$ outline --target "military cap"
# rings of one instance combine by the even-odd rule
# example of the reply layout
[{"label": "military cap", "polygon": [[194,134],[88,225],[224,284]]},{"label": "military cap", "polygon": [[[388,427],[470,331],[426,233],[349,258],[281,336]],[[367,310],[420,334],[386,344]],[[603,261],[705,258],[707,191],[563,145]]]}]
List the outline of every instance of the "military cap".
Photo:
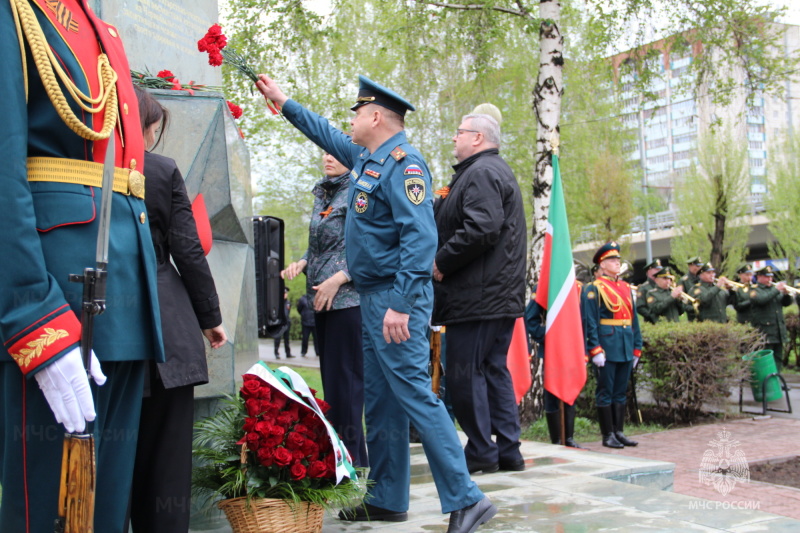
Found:
[{"label": "military cap", "polygon": [[694,256],[696,257],[689,258],[687,261],[687,265],[689,265],[702,266],[704,263],[702,259],[698,256]]},{"label": "military cap", "polygon": [[604,260],[610,258],[617,258],[621,257],[619,253],[620,247],[617,243],[613,241],[609,241],[599,248],[593,258],[593,263],[598,264]]},{"label": "military cap", "polygon": [[673,279],[674,277],[670,268],[671,267],[663,267],[655,274],[654,275],[655,278],[666,278]]},{"label": "military cap", "polygon": [[738,268],[736,271],[737,274],[749,273],[753,273],[753,268],[751,264],[747,263]]},{"label": "military cap", "polygon": [[767,265],[760,269],[754,273],[758,276],[773,276],[775,275],[775,271],[771,266]]},{"label": "military cap", "polygon": [[716,272],[716,270],[710,262],[708,263],[703,263],[698,272],[699,273],[707,272],[708,271],[712,271]]},{"label": "military cap", "polygon": [[661,263],[660,259],[655,259],[650,263],[644,266],[645,271],[655,268],[663,268],[661,264]]},{"label": "military cap", "polygon": [[359,89],[356,104],[350,108],[354,111],[360,107],[369,104],[375,104],[388,109],[404,117],[407,110],[414,111],[415,107],[402,97],[393,91],[384,87],[364,76],[360,74],[359,79]]}]

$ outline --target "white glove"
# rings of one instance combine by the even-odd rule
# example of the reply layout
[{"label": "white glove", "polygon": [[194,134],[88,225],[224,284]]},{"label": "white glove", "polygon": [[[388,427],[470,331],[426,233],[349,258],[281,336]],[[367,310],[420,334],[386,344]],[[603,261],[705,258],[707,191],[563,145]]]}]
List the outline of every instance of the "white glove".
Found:
[{"label": "white glove", "polygon": [[605,365],[606,359],[604,352],[601,352],[596,355],[592,357],[592,362],[598,367],[602,367]]},{"label": "white glove", "polygon": [[[35,378],[58,422],[63,424],[68,432],[72,433],[85,431],[86,421],[92,422],[96,416],[92,393],[85,368],[84,368],[79,346],[35,374]],[[90,362],[90,372],[93,379],[98,385],[102,385],[106,382],[106,378],[101,369],[99,361],[92,350]]]},{"label": "white glove", "polygon": [[634,357],[633,360],[633,368],[635,369],[639,362],[640,358],[641,357]]}]

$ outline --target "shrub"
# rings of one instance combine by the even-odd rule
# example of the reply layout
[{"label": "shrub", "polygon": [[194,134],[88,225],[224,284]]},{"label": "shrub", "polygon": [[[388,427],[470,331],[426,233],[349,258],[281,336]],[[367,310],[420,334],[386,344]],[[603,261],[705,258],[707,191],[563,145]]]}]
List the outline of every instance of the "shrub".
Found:
[{"label": "shrub", "polygon": [[644,345],[641,366],[637,372],[639,388],[648,387],[657,405],[664,409],[675,422],[688,423],[702,414],[705,406],[721,406],[725,404],[731,386],[749,375],[749,362],[743,361],[742,356],[762,348],[764,343],[763,336],[751,326],[735,323],[692,322],[666,323],[662,322],[655,325],[643,324],[642,329]]}]

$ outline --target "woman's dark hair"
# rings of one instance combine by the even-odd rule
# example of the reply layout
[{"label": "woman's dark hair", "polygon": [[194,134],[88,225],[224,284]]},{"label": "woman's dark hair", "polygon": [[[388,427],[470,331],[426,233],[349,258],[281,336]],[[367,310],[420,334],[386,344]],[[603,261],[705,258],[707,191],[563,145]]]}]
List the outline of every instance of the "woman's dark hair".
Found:
[{"label": "woman's dark hair", "polygon": [[156,147],[160,143],[168,125],[169,113],[159,102],[144,89],[138,86],[134,86],[138,101],[140,118],[143,132],[152,125],[159,122],[162,123],[158,137],[154,145],[151,149]]}]

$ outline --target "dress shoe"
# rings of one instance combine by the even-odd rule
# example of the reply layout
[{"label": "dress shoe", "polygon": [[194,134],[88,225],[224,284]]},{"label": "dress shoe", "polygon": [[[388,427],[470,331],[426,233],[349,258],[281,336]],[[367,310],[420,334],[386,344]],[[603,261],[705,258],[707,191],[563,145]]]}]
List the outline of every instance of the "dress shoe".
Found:
[{"label": "dress shoe", "polygon": [[638,441],[634,441],[626,437],[621,431],[614,432],[614,434],[618,442],[625,446],[633,447],[638,445]]},{"label": "dress shoe", "polygon": [[305,358],[306,356],[306,354],[305,353],[301,353],[301,357]]},{"label": "dress shoe", "polygon": [[481,471],[486,474],[490,473],[497,472],[499,468],[499,464],[492,462],[475,462],[467,461],[467,465],[468,471],[471,474]]},{"label": "dress shoe", "polygon": [[499,461],[499,470],[504,471],[524,471],[526,467],[524,458],[519,459],[510,461]]},{"label": "dress shoe", "polygon": [[278,360],[280,359],[280,355],[276,353],[275,355],[275,359]]},{"label": "dress shoe", "polygon": [[483,499],[469,506],[451,513],[447,533],[473,533],[480,525],[489,521],[497,512],[497,507],[491,503],[488,497],[484,496]]},{"label": "dress shoe", "polygon": [[567,438],[566,441],[566,446],[577,449],[585,449],[587,448],[583,447],[572,438]]},{"label": "dress shoe", "polygon": [[377,521],[400,522],[406,521],[408,518],[407,512],[400,512],[388,510],[381,508],[362,502],[358,506],[340,511],[338,516],[340,520],[351,521]]},{"label": "dress shoe", "polygon": [[286,356],[287,360],[289,358],[295,358],[296,356],[289,354],[287,354]]}]

